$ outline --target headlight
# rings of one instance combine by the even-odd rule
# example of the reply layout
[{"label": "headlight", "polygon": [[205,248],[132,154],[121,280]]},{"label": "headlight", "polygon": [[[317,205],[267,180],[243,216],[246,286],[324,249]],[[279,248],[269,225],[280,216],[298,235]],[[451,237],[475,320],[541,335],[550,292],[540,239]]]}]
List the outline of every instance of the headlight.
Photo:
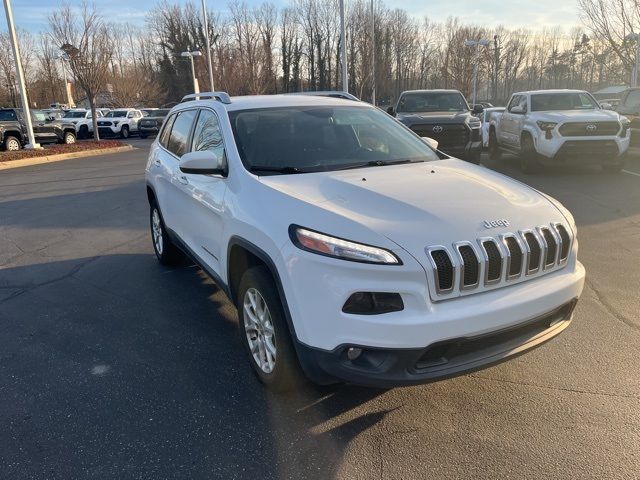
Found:
[{"label": "headlight", "polygon": [[482,127],[481,126],[481,121],[478,119],[474,117],[468,121],[470,128],[474,129]]},{"label": "headlight", "polygon": [[537,121],[537,124],[541,131],[548,132],[552,130],[557,126],[557,122],[553,122]]},{"label": "headlight", "polygon": [[623,138],[627,136],[627,133],[630,128],[631,122],[627,117],[621,116],[620,118],[621,128],[619,136]]},{"label": "headlight", "polygon": [[358,262],[382,264],[392,264],[399,265],[403,263],[390,251],[376,247],[353,242],[296,226],[292,225],[289,230],[292,241],[299,248],[315,253],[336,258]]}]

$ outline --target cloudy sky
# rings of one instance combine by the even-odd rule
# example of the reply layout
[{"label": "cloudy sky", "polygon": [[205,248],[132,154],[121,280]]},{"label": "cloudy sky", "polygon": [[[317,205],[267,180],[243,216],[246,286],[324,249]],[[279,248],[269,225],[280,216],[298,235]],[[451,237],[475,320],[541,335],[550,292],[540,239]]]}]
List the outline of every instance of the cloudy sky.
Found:
[{"label": "cloudy sky", "polygon": [[[466,23],[490,26],[499,25],[537,29],[546,26],[572,27],[579,22],[575,0],[400,0],[385,0],[386,6],[403,8],[413,15],[421,17],[425,15],[436,21],[442,21],[451,16],[458,17]],[[48,12],[61,4],[59,0],[12,0],[16,25],[36,33],[46,29]],[[143,23],[148,10],[158,3],[158,0],[100,0],[95,3],[105,18],[112,21],[128,21],[132,23]],[[210,9],[226,10],[227,1],[207,0]],[[288,0],[271,0],[275,4],[279,6],[288,4]],[[244,0],[251,5],[259,5],[264,0]],[[183,3],[187,0],[171,0],[171,3]],[[2,27],[7,28],[3,15]],[[80,3],[75,1],[71,4]]]}]

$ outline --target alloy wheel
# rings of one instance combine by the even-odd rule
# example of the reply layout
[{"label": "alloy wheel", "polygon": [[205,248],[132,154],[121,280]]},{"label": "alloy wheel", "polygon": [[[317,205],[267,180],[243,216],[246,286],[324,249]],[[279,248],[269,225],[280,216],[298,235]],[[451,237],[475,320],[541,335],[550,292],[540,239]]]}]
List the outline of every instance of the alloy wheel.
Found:
[{"label": "alloy wheel", "polygon": [[254,288],[249,288],[244,295],[243,306],[243,317],[244,327],[249,348],[254,360],[258,366],[263,372],[268,374],[272,372],[275,367],[276,357],[276,344],[274,327],[269,309],[264,299],[258,290]]},{"label": "alloy wheel", "polygon": [[20,145],[18,141],[19,140],[13,139],[15,138],[10,138],[7,142],[7,150],[10,151],[16,151],[20,149]]},{"label": "alloy wheel", "polygon": [[156,250],[157,254],[161,256],[163,253],[163,244],[162,225],[160,216],[158,210],[154,208],[152,215],[152,234],[154,246]]},{"label": "alloy wheel", "polygon": [[75,136],[73,134],[69,133],[68,132],[65,136],[65,143],[68,144],[74,144],[76,140]]}]

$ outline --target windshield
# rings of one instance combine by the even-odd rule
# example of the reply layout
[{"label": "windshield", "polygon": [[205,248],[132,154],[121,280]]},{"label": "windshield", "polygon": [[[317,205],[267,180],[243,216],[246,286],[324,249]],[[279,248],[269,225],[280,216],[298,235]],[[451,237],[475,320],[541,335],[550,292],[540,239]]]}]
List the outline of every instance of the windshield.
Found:
[{"label": "windshield", "polygon": [[34,120],[38,122],[42,122],[46,121],[49,117],[49,115],[48,114],[41,110],[31,110],[31,115]]},{"label": "windshield", "polygon": [[126,117],[128,112],[126,111],[110,111],[104,116],[107,117],[111,118],[118,117]]},{"label": "windshield", "polygon": [[170,109],[159,109],[151,112],[150,112],[149,116],[152,117],[163,117],[169,114]]},{"label": "windshield", "polygon": [[574,110],[580,110],[599,109],[598,103],[586,92],[564,92],[560,93],[531,94],[531,111],[551,111]]},{"label": "windshield", "polygon": [[460,92],[411,92],[403,94],[398,104],[397,111],[400,112],[412,113],[416,112],[465,111],[469,110],[468,104]]},{"label": "windshield", "polygon": [[84,118],[86,114],[86,112],[70,112],[72,111],[68,112],[64,115],[64,118]]},{"label": "windshield", "polygon": [[230,119],[239,152],[246,169],[260,174],[297,173],[334,170],[401,163],[431,161],[440,157],[415,135],[395,120],[378,109],[346,106],[332,107],[317,107],[303,106],[246,110],[229,112]]}]

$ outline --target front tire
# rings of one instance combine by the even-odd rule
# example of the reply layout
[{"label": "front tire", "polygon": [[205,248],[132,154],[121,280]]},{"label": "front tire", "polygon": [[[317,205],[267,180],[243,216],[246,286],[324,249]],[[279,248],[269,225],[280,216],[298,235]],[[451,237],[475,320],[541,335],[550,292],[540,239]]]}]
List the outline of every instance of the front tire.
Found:
[{"label": "front tire", "polygon": [[65,132],[63,136],[63,143],[68,145],[76,143],[76,135],[72,132]]},{"label": "front tire", "polygon": [[80,139],[84,139],[88,138],[89,134],[89,131],[87,126],[86,125],[82,125],[79,130],[78,133],[78,138]]},{"label": "front tire", "polygon": [[142,139],[146,139],[148,135],[144,133],[139,133],[139,137]]},{"label": "front tire", "polygon": [[159,262],[164,265],[176,265],[183,261],[184,257],[184,253],[174,244],[168,234],[159,208],[154,201],[150,206],[150,224],[152,240],[154,251]]},{"label": "front tire", "polygon": [[255,374],[266,387],[274,391],[285,391],[294,389],[301,382],[302,376],[282,304],[274,281],[268,269],[263,266],[256,266],[248,269],[241,278],[238,290],[237,301],[241,341],[248,355]]},{"label": "front tire", "polygon": [[538,160],[538,153],[536,152],[532,137],[529,135],[524,135],[521,141],[521,150],[519,156],[520,164],[520,168],[523,173],[530,174],[538,173],[541,171],[542,167]]},{"label": "front tire", "polygon": [[126,126],[122,126],[120,134],[121,138],[125,139],[129,138],[129,127],[125,125]]},{"label": "front tire", "polygon": [[489,158],[495,161],[501,159],[501,153],[500,149],[498,145],[497,138],[495,131],[495,129],[491,129],[489,136],[489,144],[488,148],[489,152]]}]

